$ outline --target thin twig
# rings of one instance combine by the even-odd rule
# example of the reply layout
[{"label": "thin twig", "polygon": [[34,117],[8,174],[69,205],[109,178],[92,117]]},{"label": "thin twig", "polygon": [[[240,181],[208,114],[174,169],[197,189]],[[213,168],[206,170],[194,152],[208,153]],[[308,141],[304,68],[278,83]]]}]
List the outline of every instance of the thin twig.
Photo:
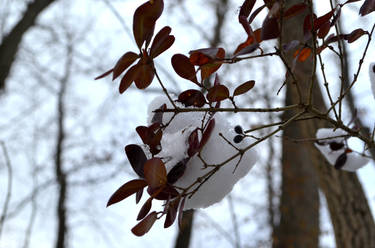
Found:
[{"label": "thin twig", "polygon": [[8,178],[7,191],[3,207],[3,210],[0,217],[0,240],[5,221],[7,216],[7,212],[9,205],[11,197],[12,189],[12,177],[13,179],[12,167],[8,152],[5,143],[2,141],[0,141],[0,145],[1,145],[5,160],[5,164],[8,172]]}]

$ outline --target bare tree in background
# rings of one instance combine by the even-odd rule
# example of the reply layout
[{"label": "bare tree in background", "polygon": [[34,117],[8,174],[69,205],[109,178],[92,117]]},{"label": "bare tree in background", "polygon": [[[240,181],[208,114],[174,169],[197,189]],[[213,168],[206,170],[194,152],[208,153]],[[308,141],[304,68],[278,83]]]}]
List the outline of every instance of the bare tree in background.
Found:
[{"label": "bare tree in background", "polygon": [[9,32],[3,38],[0,45],[0,92],[4,90],[6,85],[6,80],[10,72],[21,42],[24,35],[29,29],[35,25],[36,20],[41,13],[51,4],[56,0],[35,0],[29,3],[28,3],[27,7],[22,16],[19,20]]}]

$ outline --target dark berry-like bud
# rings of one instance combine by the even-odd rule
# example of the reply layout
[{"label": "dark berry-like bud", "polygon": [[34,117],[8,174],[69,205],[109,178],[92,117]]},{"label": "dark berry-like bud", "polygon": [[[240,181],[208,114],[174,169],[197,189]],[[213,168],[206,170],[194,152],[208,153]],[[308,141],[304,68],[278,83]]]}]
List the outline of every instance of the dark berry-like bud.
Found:
[{"label": "dark berry-like bud", "polygon": [[343,143],[332,142],[330,143],[329,144],[330,148],[332,151],[336,151],[341,149],[345,146],[344,145]]},{"label": "dark berry-like bud", "polygon": [[345,152],[339,156],[336,161],[334,166],[336,169],[340,169],[344,166],[347,159],[347,155]]},{"label": "dark berry-like bud", "polygon": [[233,140],[235,143],[240,143],[244,138],[244,136],[242,135],[236,135]]},{"label": "dark berry-like bud", "polygon": [[243,134],[243,130],[241,126],[239,125],[238,125],[234,127],[234,131],[238,134]]}]

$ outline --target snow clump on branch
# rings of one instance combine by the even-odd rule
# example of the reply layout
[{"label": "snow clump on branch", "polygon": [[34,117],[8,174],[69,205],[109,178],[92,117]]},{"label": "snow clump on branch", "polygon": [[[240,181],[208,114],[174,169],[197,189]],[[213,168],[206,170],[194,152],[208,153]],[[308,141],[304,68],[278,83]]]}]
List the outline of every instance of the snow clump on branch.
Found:
[{"label": "snow clump on branch", "polygon": [[337,169],[353,172],[360,168],[364,166],[368,163],[369,159],[353,151],[346,145],[347,133],[340,129],[326,128],[322,128],[317,131],[316,136],[317,141],[316,141],[315,145],[324,156],[330,164],[334,166]]},{"label": "snow clump on branch", "polygon": [[[198,183],[188,191],[191,192],[199,185],[199,189],[193,194],[191,198],[187,197],[184,206],[184,210],[198,208],[205,208],[222,200],[232,189],[235,184],[249,172],[256,162],[257,158],[257,154],[254,147],[245,152],[240,161],[240,155],[224,164],[206,181],[202,178],[209,172],[239,152],[225,140],[220,134],[225,137],[228,141],[233,139],[236,134],[231,126],[224,115],[220,113],[216,113],[213,117],[215,120],[215,125],[209,138],[200,153],[201,158],[196,154],[188,160],[184,174],[173,184],[180,188],[187,188],[198,180],[202,179],[203,184]],[[168,172],[177,164],[188,157],[188,138],[192,131],[202,127],[203,120],[209,116],[203,112],[184,112],[178,114],[173,117],[173,113],[164,113],[162,121],[164,125],[168,124],[163,133],[161,143],[162,149],[158,156],[165,158],[165,165]],[[158,97],[149,104],[149,113],[148,123],[151,124],[152,117],[154,116],[154,110],[158,108],[165,103],[169,109],[174,107],[163,97]],[[241,143],[235,144],[238,149],[243,149],[251,144],[249,139],[244,139]],[[180,108],[185,108],[181,103],[175,103]],[[205,168],[204,162],[210,166]]]}]

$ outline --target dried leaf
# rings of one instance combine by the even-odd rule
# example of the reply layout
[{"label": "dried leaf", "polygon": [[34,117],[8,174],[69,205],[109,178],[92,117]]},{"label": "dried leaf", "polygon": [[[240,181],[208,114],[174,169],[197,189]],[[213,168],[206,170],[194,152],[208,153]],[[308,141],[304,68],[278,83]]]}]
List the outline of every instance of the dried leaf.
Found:
[{"label": "dried leaf", "polygon": [[133,52],[127,52],[118,60],[114,68],[113,69],[113,76],[112,80],[116,79],[116,78],[124,72],[135,60],[139,58],[139,55]]},{"label": "dried leaf", "polygon": [[247,92],[253,88],[255,84],[255,81],[253,80],[249,80],[251,81],[248,81],[244,83],[237,87],[234,91],[233,96],[235,96],[243,94]]},{"label": "dried leaf", "polygon": [[146,161],[145,165],[144,166],[144,172],[145,178],[148,184],[151,188],[157,188],[163,186],[167,183],[167,174],[165,166],[162,160],[159,158],[154,157]]},{"label": "dried leaf", "polygon": [[111,205],[119,202],[123,200],[129,196],[139,191],[139,190],[144,188],[147,184],[147,183],[145,180],[141,179],[136,179],[128,182],[123,185],[113,193],[109,200],[107,204],[107,207]]},{"label": "dried leaf", "polygon": [[309,57],[311,53],[311,49],[307,47],[304,48],[300,50],[299,48],[296,52],[295,51],[294,57],[297,57],[298,59],[298,61],[303,62]]},{"label": "dried leaf", "polygon": [[157,219],[157,212],[153,211],[155,212],[152,212],[140,222],[135,226],[131,229],[132,233],[137,236],[142,236],[149,231]]},{"label": "dried leaf", "polygon": [[199,84],[196,77],[196,73],[195,69],[193,65],[190,61],[189,58],[182,54],[174,54],[171,60],[172,64],[172,65],[175,71],[179,76],[183,78],[191,81],[199,85]]},{"label": "dried leaf", "polygon": [[223,85],[216,85],[218,86],[214,86],[209,89],[207,95],[207,99],[210,103],[211,102],[221,101],[228,98],[229,96],[229,91],[227,87]]},{"label": "dried leaf", "polygon": [[146,163],[147,159],[147,158],[144,152],[140,146],[134,144],[130,144],[125,147],[125,151],[130,164],[135,172],[142,178],[144,178],[144,164]]}]

